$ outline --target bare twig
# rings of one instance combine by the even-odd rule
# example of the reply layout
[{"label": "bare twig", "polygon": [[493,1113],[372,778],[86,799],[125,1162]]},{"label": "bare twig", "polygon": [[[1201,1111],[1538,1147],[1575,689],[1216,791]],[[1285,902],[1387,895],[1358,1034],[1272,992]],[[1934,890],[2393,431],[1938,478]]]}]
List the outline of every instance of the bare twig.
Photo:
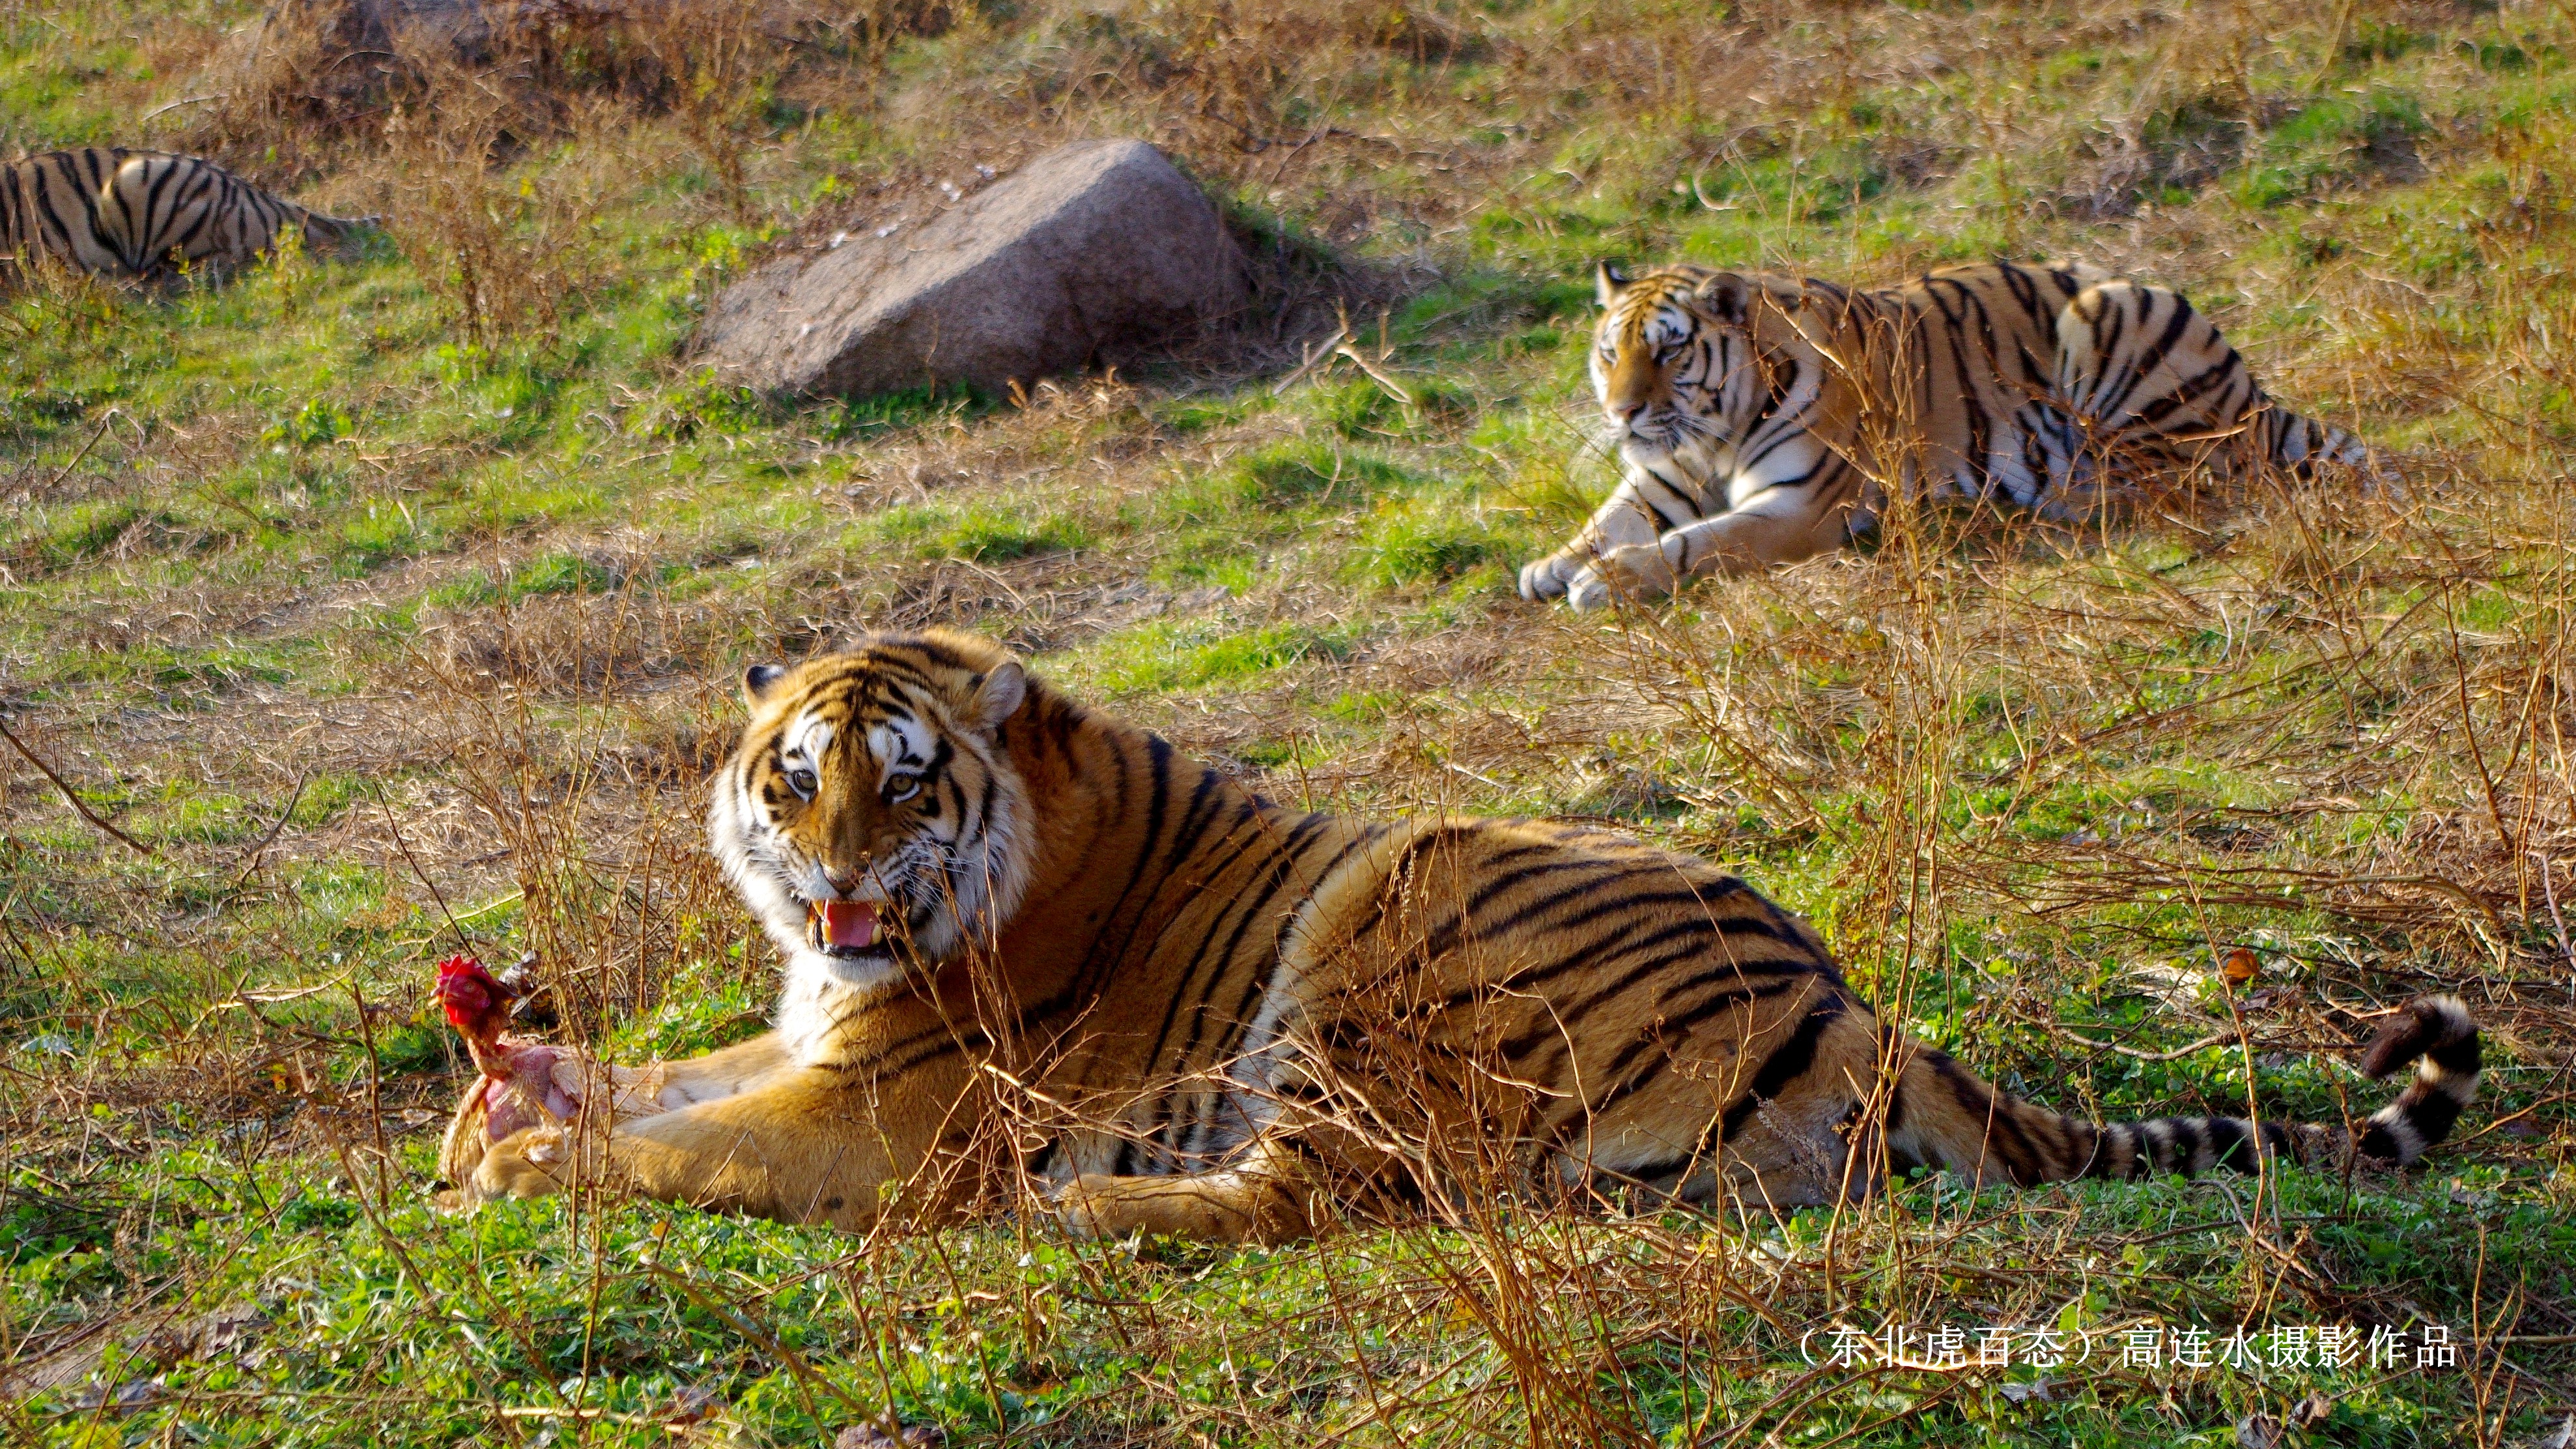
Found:
[{"label": "bare twig", "polygon": [[63,481],[86,458],[103,436],[120,410],[111,408],[101,417],[97,427],[74,457],[59,470],[54,475],[44,486],[44,492],[49,493]]},{"label": "bare twig", "polygon": [[83,819],[99,830],[139,853],[150,857],[158,854],[154,848],[137,840],[95,813],[79,796],[70,785],[7,726],[5,716],[0,716],[0,734],[50,782]]},{"label": "bare twig", "polygon": [[461,948],[469,952],[474,951],[474,944],[444,900],[443,894],[427,874],[413,853],[379,782],[374,790],[398,851],[416,879],[427,889]]},{"label": "bare twig", "polygon": [[167,112],[187,106],[229,99],[229,93],[214,93],[182,98],[165,104],[145,113],[137,121],[138,125],[145,124]]},{"label": "bare twig", "polygon": [[1417,405],[1413,393],[1346,342],[1334,349],[1338,354],[1350,361],[1404,407],[1411,408]]},{"label": "bare twig", "polygon": [[2232,1030],[2213,1033],[2180,1047],[2160,1052],[2152,1052],[2115,1042],[2095,1040],[2061,1028],[2059,1034],[2071,1041],[2092,1050],[2107,1050],[2139,1060],[2153,1062],[2173,1061],[2190,1056],[2214,1044],[2234,1039],[2238,1033]]},{"label": "bare twig", "polygon": [[1272,397],[1283,396],[1287,390],[1314,370],[1340,354],[1351,334],[1346,320],[1336,331],[1272,388]]},{"label": "bare twig", "polygon": [[2539,874],[2543,886],[2544,898],[2562,956],[2569,964],[2572,970],[2576,970],[2576,945],[2571,945],[2570,937],[2556,897],[2548,858],[2541,851],[2529,852],[2539,866]]},{"label": "bare twig", "polygon": [[246,854],[244,864],[231,887],[232,891],[238,891],[258,867],[266,851],[280,835],[299,804],[310,773],[299,773],[289,799],[271,826]]}]

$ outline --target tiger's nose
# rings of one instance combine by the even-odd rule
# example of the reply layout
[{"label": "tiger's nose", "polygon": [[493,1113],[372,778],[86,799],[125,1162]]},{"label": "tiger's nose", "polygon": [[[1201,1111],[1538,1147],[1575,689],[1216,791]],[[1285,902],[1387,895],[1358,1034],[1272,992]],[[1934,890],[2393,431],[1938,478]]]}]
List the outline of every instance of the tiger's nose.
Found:
[{"label": "tiger's nose", "polygon": [[839,868],[823,866],[822,873],[827,884],[837,893],[845,895],[854,889],[868,872],[863,864],[857,867]]},{"label": "tiger's nose", "polygon": [[1608,403],[1606,409],[1613,421],[1624,425],[1632,423],[1647,411],[1649,404],[1645,398],[1615,399]]}]

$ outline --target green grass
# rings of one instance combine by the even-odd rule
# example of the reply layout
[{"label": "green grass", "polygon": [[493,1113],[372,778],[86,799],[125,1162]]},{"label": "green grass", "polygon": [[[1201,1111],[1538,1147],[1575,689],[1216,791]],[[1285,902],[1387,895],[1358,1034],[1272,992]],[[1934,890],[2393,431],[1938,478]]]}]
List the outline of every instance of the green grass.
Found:
[{"label": "green grass", "polygon": [[[148,856],[95,832],[10,751],[0,804],[0,1378],[68,1362],[65,1382],[0,1396],[12,1444],[812,1444],[873,1415],[941,1426],[955,1443],[2220,1444],[2319,1395],[2310,1444],[2544,1443],[2576,1404],[2576,1134],[2564,1078],[2570,790],[2562,759],[2576,207],[2568,18],[2522,7],[2275,14],[1535,5],[1090,9],[1058,3],[958,9],[940,34],[842,27],[765,50],[701,132],[605,83],[606,50],[564,62],[554,126],[489,149],[487,235],[432,219],[381,118],[221,144],[264,178],[395,225],[356,254],[160,290],[53,284],[0,299],[0,707],[14,731]],[[984,629],[1065,685],[1284,797],[1349,809],[1550,812],[1604,822],[1718,858],[1815,922],[1891,1017],[2010,1088],[2093,1114],[2365,1112],[2379,1095],[2336,1061],[2367,1007],[2455,988],[2493,1025],[2490,1087],[2417,1175],[1987,1190],[1924,1179],[1849,1212],[1616,1221],[1512,1211],[1472,1228],[1372,1228],[1264,1252],[1068,1241],[1037,1213],[865,1239],[606,1199],[438,1214],[428,1182],[461,1062],[423,987],[460,937],[497,963],[537,950],[567,1032],[635,1059],[706,1051],[761,1029],[774,965],[696,844],[703,779],[739,723],[733,680],[890,620]],[[1867,281],[1985,256],[2096,256],[2188,288],[2283,399],[2406,451],[2407,497],[2365,504],[2311,490],[2166,505],[2085,535],[1890,533],[1869,556],[1696,591],[1660,614],[1576,621],[1513,598],[1515,567],[1561,541],[1609,485],[1583,368],[1596,260],[1681,258]],[[705,375],[684,345],[707,301],[783,239],[884,222],[1017,141],[1150,134],[1209,186],[1268,269],[1246,357],[1181,359],[1009,399],[957,388],[819,404],[752,395]],[[160,0],[0,15],[0,146],[186,139],[198,65],[253,8]],[[2448,1326],[2468,1367],[2125,1368],[2113,1336],[2141,1327]],[[2053,1373],[1810,1372],[1800,1339],[1835,1325],[2082,1330],[2111,1357]],[[545,289],[467,316],[460,236]],[[1276,385],[1339,321],[1384,381],[1339,359]],[[2231,996],[2211,968],[2235,944],[2259,955],[2259,981]],[[748,212],[723,198],[722,146],[745,160]]]}]

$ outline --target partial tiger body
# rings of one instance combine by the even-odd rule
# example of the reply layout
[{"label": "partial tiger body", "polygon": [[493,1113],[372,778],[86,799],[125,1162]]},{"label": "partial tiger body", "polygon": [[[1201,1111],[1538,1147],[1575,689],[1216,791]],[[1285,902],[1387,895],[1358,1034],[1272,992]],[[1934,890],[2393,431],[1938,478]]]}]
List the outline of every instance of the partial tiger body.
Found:
[{"label": "partial tiger body", "polygon": [[2416,1082],[2360,1130],[2200,1117],[2097,1126],[2009,1096],[1875,1018],[1806,924],[1711,863],[1585,827],[1489,818],[1366,820],[1287,808],[1036,682],[988,640],[935,633],[874,636],[853,652],[749,675],[752,723],[715,785],[711,833],[717,857],[789,963],[775,1032],[721,1052],[604,1076],[605,1138],[540,1126],[492,1143],[474,1092],[449,1131],[442,1168],[474,1198],[553,1192],[590,1142],[600,1167],[650,1195],[793,1219],[866,1224],[899,1185],[946,1205],[994,1184],[965,1144],[1001,1114],[1076,1228],[1268,1240],[1311,1232],[1347,1205],[1388,1212],[1490,1191],[1515,1198],[1808,1204],[1866,1194],[1892,1168],[1936,1165],[1983,1183],[2253,1166],[2261,1158],[2409,1163],[2446,1134],[2478,1080],[2479,1035],[2455,1000],[2432,998],[2399,1013],[2363,1065],[2375,1076],[2420,1061]]},{"label": "partial tiger body", "polygon": [[1603,267],[1591,373],[1624,467],[1621,485],[1568,546],[1522,570],[1522,593],[1595,608],[1619,596],[1654,597],[1699,574],[1746,572],[1832,550],[1873,526],[1890,490],[1915,496],[1968,498],[2063,517],[2092,508],[2103,491],[2157,471],[2203,466],[2230,473],[2267,466],[2305,473],[2326,462],[2373,470],[2368,450],[2348,434],[2281,409],[2265,396],[2234,349],[2180,294],[2080,265],[1953,267],[1896,287],[1852,290],[1828,282],[1673,265],[1631,275]]},{"label": "partial tiger body", "polygon": [[[1061,1176],[1183,1174],[1213,1170],[1261,1136],[1277,1135],[1347,1171],[1355,1159],[1429,1183],[1464,1172],[1507,1143],[1517,1166],[1579,1180],[1603,1173],[1677,1189],[1698,1168],[1714,1169],[1701,1132],[1736,1097],[1727,1074],[1751,1071],[1737,1044],[1779,1030],[1812,999],[1839,989],[1820,941],[1741,882],[1701,863],[1598,832],[1509,819],[1367,823],[1268,807],[1204,842],[1221,874],[1171,883],[1172,924],[1079,1011],[1078,1046],[1049,1078],[1068,1100],[1117,1102],[1113,1128],[1068,1118],[1053,1165]],[[1371,1141],[1405,1137],[1435,1121],[1469,1129],[1468,1141],[1418,1140],[1410,1160],[1395,1161]]]},{"label": "partial tiger body", "polygon": [[217,268],[245,263],[274,248],[281,230],[294,225],[314,249],[336,246],[374,218],[345,219],[318,214],[251,185],[224,167],[202,158],[122,148],[93,147],[37,154],[0,168],[0,270],[32,268],[42,258],[80,271],[113,276],[150,276],[178,266]]}]

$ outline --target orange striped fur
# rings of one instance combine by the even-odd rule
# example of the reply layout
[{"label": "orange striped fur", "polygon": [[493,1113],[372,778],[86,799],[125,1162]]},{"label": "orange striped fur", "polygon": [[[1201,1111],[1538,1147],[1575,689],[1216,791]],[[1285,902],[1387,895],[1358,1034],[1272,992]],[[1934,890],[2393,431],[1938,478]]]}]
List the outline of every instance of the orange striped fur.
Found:
[{"label": "orange striped fur", "polygon": [[[714,850],[788,963],[774,1032],[704,1057],[617,1071],[596,1165],[647,1195],[796,1220],[869,1223],[892,1185],[964,1171],[966,1141],[1006,1103],[1056,1208],[1080,1231],[1273,1240],[1314,1231],[1346,1203],[1419,1211],[1467,1188],[1594,1201],[1807,1204],[1866,1194],[1887,1169],[1926,1164],[1986,1182],[2249,1168],[2270,1153],[2306,1162],[2409,1162],[2447,1132],[2479,1076],[2479,1035],[2455,1000],[2429,998],[2402,1011],[2364,1064],[2375,1076],[2419,1062],[2416,1081],[2360,1131],[2210,1116],[2101,1127],[1995,1091],[1953,1060],[1880,1023],[1806,924],[1710,863],[1586,827],[1500,818],[1368,820],[1304,811],[1261,798],[1154,736],[1066,699],[981,638],[936,632],[882,635],[793,669],[751,671],[749,728],[713,787]],[[563,1127],[487,1142],[475,1092],[449,1132],[442,1167],[473,1199],[554,1192],[582,1152]]]},{"label": "orange striped fur", "polygon": [[244,263],[273,248],[283,227],[297,226],[309,247],[335,247],[375,218],[342,219],[319,214],[254,187],[219,164],[201,158],[111,146],[40,153],[0,167],[0,276],[49,261],[78,270],[112,276],[151,276],[173,267],[218,268]]}]

